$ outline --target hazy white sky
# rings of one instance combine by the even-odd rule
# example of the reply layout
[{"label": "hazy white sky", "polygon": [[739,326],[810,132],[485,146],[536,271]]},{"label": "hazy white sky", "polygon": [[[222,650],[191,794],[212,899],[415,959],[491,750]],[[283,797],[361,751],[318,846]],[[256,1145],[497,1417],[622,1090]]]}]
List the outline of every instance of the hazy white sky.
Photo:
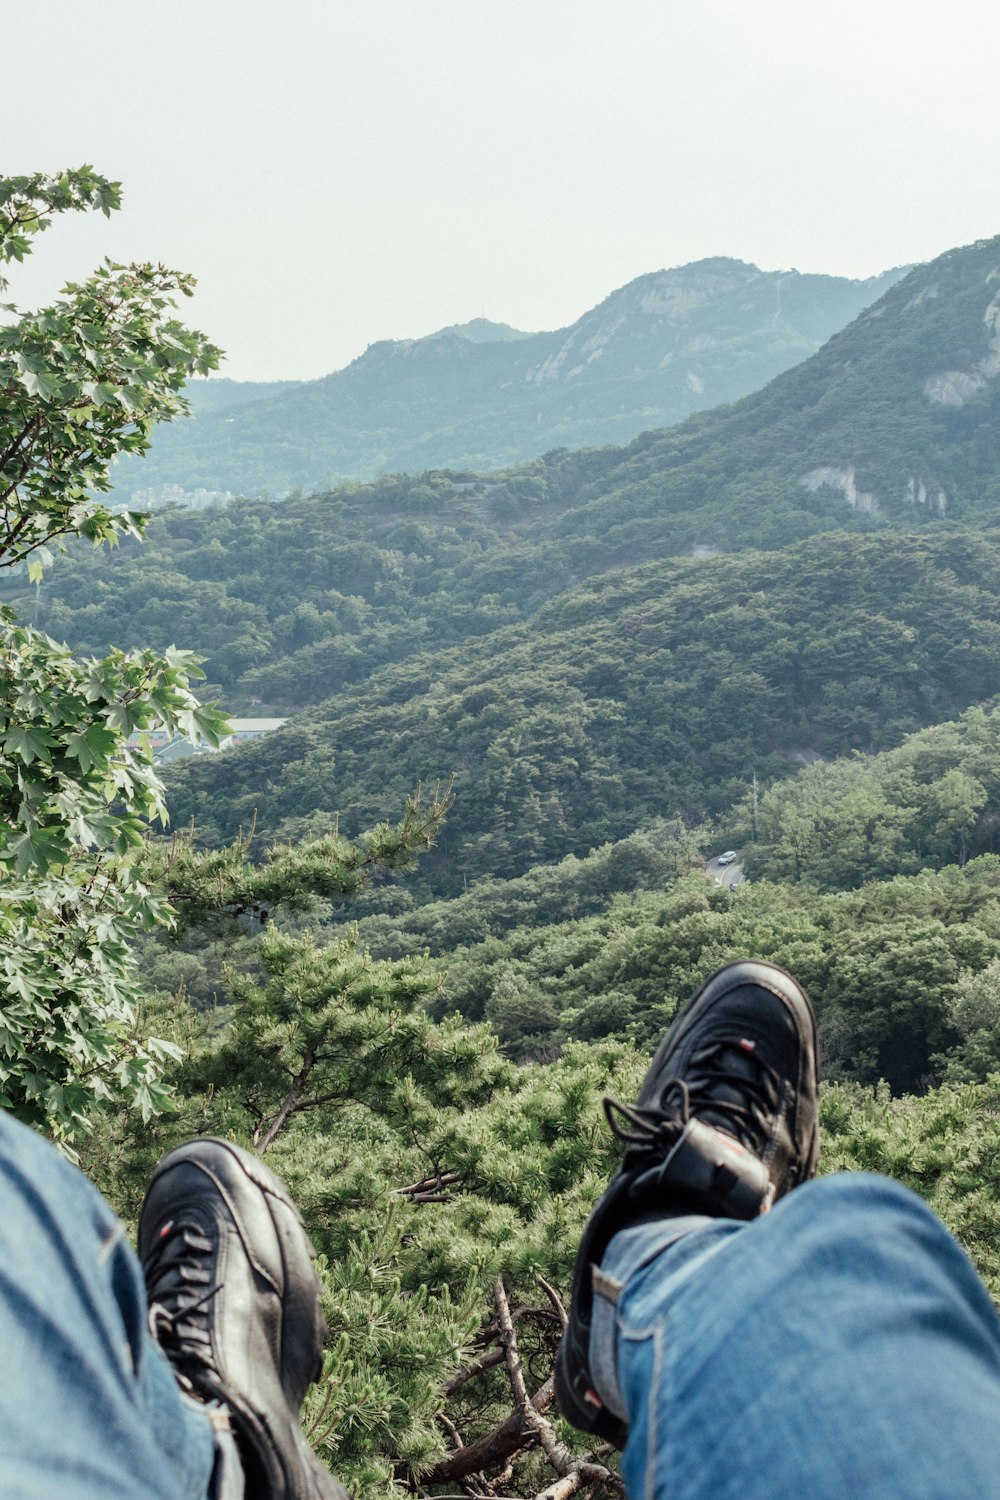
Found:
[{"label": "hazy white sky", "polygon": [[528,329],[561,327],[635,275],[711,255],[733,255],[764,266],[863,276],[999,232],[1000,7],[995,0],[523,0],[95,0],[10,0],[2,21],[7,66],[0,172],[51,170],[88,161],[126,185],[122,214],[53,227],[11,287],[11,296],[30,306],[103,256],[162,260],[197,274],[200,290],[185,314],[229,351],[224,373],[246,379],[314,377],[341,366],[378,338],[416,336],[481,314]]}]

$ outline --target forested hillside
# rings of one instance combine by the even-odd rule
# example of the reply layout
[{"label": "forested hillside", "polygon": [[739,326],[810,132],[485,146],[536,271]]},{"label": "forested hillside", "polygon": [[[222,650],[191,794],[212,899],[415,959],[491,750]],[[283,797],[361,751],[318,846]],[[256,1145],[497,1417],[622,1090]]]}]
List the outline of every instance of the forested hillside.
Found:
[{"label": "forested hillside", "polygon": [[[518,1306],[517,1340],[543,1401],[579,1229],[614,1160],[599,1106],[604,1092],[631,1097],[651,1047],[684,998],[720,963],[749,953],[785,964],[809,986],[818,1010],[824,1074],[822,1168],[886,1171],[923,1193],[968,1247],[995,1293],[1000,1284],[997,1093],[1000,1052],[1000,857],[979,852],[997,837],[1000,711],[972,710],[959,721],[923,731],[884,755],[815,764],[765,792],[755,816],[751,797],[725,815],[750,876],[733,889],[712,886],[701,861],[719,832],[661,820],[617,843],[503,880],[481,880],[448,901],[422,902],[410,883],[383,885],[296,916],[295,851],[277,852],[287,871],[271,881],[269,906],[187,921],[175,942],[142,955],[151,1008],[186,1056],[177,1077],[180,1117],[139,1130],[122,1119],[95,1142],[94,1168],[128,1212],[159,1149],[196,1129],[253,1140],[291,1180],[324,1256],[327,1312],[336,1331],[313,1430],[331,1464],[364,1495],[444,1492],[474,1464],[508,1473],[507,1492],[534,1495],[550,1476],[530,1431],[518,1423],[496,1338],[502,1306]],[[570,1466],[595,1457],[559,1425]],[[764,878],[785,860],[783,879]]]},{"label": "forested hillside", "polygon": [[643,430],[672,424],[697,411],[741,397],[813,352],[904,274],[899,269],[864,281],[794,272],[765,272],[733,259],[717,258],[644,276],[619,289],[567,329],[528,335],[481,318],[419,339],[376,343],[347,367],[320,380],[276,387],[213,381],[192,390],[194,417],[175,431],[158,433],[147,462],[118,464],[115,477],[119,493],[165,485],[277,496],[300,484],[313,489],[343,478],[371,479],[382,473],[441,467],[497,469],[552,449],[627,441]]},{"label": "forested hillside", "polygon": [[[993,272],[1000,263],[1000,240],[950,253],[913,273],[812,358],[751,397],[620,448],[558,453],[492,477],[438,472],[292,499],[279,506],[254,501],[205,513],[177,512],[156,518],[144,550],[127,543],[113,559],[76,548],[36,593],[14,579],[10,594],[41,627],[87,651],[140,641],[162,647],[179,639],[206,655],[209,681],[235,710],[254,699],[280,710],[307,707],[413,652],[460,644],[532,615],[542,603],[594,575],[664,557],[756,548],[778,549],[827,529],[873,531],[952,521],[988,528],[994,513],[997,453],[996,382],[985,374],[995,345]],[[955,372],[974,370],[964,386]]]},{"label": "forested hillside", "polygon": [[348,831],[367,825],[417,781],[455,778],[456,802],[445,837],[425,869],[438,890],[455,890],[464,878],[510,874],[623,835],[652,818],[681,816],[690,822],[721,811],[751,783],[786,771],[797,758],[879,748],[1000,690],[1000,548],[985,537],[950,525],[917,534],[826,535],[779,552],[661,563],[610,573],[545,605],[526,621],[448,651],[424,652],[374,674],[232,758],[200,758],[171,775],[172,808],[182,824],[194,817],[208,840],[227,839],[254,820],[265,838],[322,830],[339,814]]},{"label": "forested hillside", "polygon": [[[623,1036],[647,1047],[662,1029],[669,1005],[689,992],[713,966],[744,953],[765,956],[790,968],[807,984],[817,1007],[827,1075],[913,1090],[933,1075],[983,1079],[1000,1064],[1000,907],[1000,711],[974,708],[957,721],[920,731],[889,752],[814,763],[765,791],[755,812],[751,796],[724,813],[721,830],[661,821],[620,841],[507,880],[484,879],[454,897],[420,903],[372,894],[352,911],[362,939],[377,955],[396,958],[423,947],[440,960],[447,979],[438,1012],[456,1008],[470,1020],[489,1019],[514,1056],[557,1050],[568,1041]],[[723,837],[738,842],[746,880],[718,889],[704,877],[704,858]],[[200,994],[204,979],[193,962],[190,979]]]}]

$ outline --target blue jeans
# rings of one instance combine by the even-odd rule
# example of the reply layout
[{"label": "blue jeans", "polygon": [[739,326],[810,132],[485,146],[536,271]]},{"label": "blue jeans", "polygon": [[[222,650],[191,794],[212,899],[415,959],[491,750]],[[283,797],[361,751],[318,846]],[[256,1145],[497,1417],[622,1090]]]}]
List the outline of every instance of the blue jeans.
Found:
[{"label": "blue jeans", "polygon": [[[614,1237],[596,1282],[592,1372],[603,1399],[631,1423],[622,1465],[630,1500],[965,1500],[1000,1496],[1000,1327],[988,1297],[966,1257],[921,1201],[895,1183],[858,1174],[805,1184],[752,1224],[696,1217],[637,1226]],[[147,1330],[143,1276],[117,1219],[84,1177],[37,1136],[0,1112],[0,1497],[13,1500],[227,1500],[242,1487],[223,1413],[186,1399]]]},{"label": "blue jeans", "polygon": [[242,1482],[224,1412],[195,1403],[181,1393],[165,1358],[148,1333],[145,1291],[141,1268],[114,1213],[80,1173],[39,1136],[0,1111],[0,1496],[8,1500],[196,1500],[242,1493]]},{"label": "blue jeans", "polygon": [[921,1200],[890,1179],[844,1173],[805,1184],[780,1201],[770,1214],[749,1223],[695,1216],[635,1226],[613,1237],[596,1278],[590,1371],[602,1400],[630,1423],[622,1467],[629,1500],[851,1500],[982,1500],[1000,1495],[1000,1324],[988,1295],[964,1253]]}]

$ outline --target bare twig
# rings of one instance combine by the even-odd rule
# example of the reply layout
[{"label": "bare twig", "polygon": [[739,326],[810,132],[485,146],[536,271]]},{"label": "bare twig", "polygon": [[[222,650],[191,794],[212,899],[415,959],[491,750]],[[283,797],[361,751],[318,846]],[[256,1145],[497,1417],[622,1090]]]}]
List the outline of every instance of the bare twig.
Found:
[{"label": "bare twig", "polygon": [[438,1420],[453,1444],[454,1449],[457,1451],[465,1446],[460,1434],[457,1428],[445,1412],[441,1412],[438,1416]]},{"label": "bare twig", "polygon": [[505,1358],[505,1350],[501,1345],[491,1349],[477,1359],[457,1371],[442,1387],[443,1394],[448,1395],[452,1394],[468,1381],[503,1362]]},{"label": "bare twig", "polygon": [[562,1299],[556,1290],[540,1273],[536,1273],[536,1279],[551,1303],[564,1330],[568,1324],[568,1315]]},{"label": "bare twig", "polygon": [[501,1341],[504,1351],[510,1379],[516,1402],[519,1406],[527,1406],[529,1401],[516,1341],[516,1335],[502,1278],[498,1277],[493,1290],[498,1313]]},{"label": "bare twig", "polygon": [[304,1428],[306,1437],[314,1447],[318,1445],[317,1434],[327,1414],[334,1391],[334,1384],[331,1380],[327,1385],[320,1408],[307,1427]]},{"label": "bare twig", "polygon": [[528,1396],[516,1340],[516,1334],[502,1278],[498,1276],[494,1291],[501,1331],[501,1341],[504,1347],[509,1377],[518,1408],[523,1412],[526,1425],[535,1432],[549,1462],[559,1475],[567,1475],[574,1462],[572,1454],[558,1439],[554,1428],[542,1413],[536,1410]]},{"label": "bare twig", "polygon": [[463,1175],[458,1172],[445,1172],[427,1177],[416,1183],[393,1190],[393,1195],[409,1197],[415,1201],[450,1201],[452,1195],[430,1196],[440,1194],[441,1189],[461,1181]]}]

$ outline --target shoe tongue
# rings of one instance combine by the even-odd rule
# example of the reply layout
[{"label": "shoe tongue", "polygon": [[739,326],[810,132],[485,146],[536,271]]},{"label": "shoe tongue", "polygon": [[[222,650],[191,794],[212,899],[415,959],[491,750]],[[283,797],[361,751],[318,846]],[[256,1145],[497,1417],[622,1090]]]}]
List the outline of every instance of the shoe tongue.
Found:
[{"label": "shoe tongue", "polygon": [[[737,1106],[741,1112],[748,1110],[753,1095],[759,1086],[760,1072],[751,1052],[738,1043],[722,1046],[714,1050],[711,1061],[712,1073],[725,1073],[725,1078],[713,1077],[693,1090],[692,1111],[705,1123],[721,1130],[735,1138],[739,1138],[733,1113],[727,1106]],[[753,1087],[749,1090],[740,1086],[739,1080],[744,1080]]]}]

